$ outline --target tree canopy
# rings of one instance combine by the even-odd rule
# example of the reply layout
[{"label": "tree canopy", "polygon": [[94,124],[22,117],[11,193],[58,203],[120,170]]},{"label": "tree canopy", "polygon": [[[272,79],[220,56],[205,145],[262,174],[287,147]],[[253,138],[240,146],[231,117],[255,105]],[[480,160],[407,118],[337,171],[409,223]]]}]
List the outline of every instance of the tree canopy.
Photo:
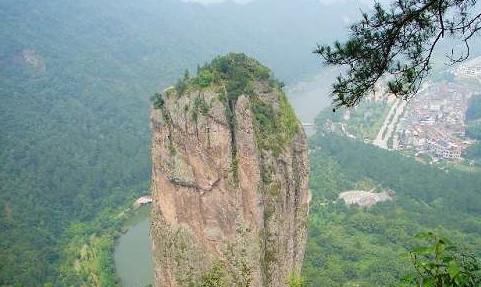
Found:
[{"label": "tree canopy", "polygon": [[373,91],[377,82],[385,77],[388,82],[389,91],[398,96],[407,99],[413,96],[418,90],[423,80],[431,71],[431,58],[436,47],[442,39],[448,38],[461,41],[465,48],[461,51],[452,50],[446,55],[450,64],[454,64],[465,60],[469,57],[473,39],[478,35],[481,28],[481,14],[476,0],[397,0],[388,8],[376,2],[373,13],[363,13],[363,19],[350,27],[351,35],[345,43],[335,42],[333,46],[318,46],[314,53],[319,55],[326,64],[346,67],[346,72],[338,77],[337,81],[333,86],[334,104],[338,107],[350,107],[355,106],[368,94]]}]

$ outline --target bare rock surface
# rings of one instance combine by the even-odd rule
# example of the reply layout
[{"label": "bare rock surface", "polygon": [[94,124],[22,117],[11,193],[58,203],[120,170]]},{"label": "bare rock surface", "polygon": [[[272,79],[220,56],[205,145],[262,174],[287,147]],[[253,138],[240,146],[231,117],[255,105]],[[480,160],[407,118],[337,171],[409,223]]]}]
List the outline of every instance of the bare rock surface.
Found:
[{"label": "bare rock surface", "polygon": [[[270,78],[269,70],[240,53],[217,58],[212,64],[202,68],[195,78],[184,78],[184,86],[168,90],[157,101],[151,113],[152,141],[152,195],[153,201],[151,235],[154,254],[155,286],[211,286],[200,285],[215,279],[224,286],[287,286],[288,277],[300,271],[304,254],[308,205],[308,163],[306,138],[301,126],[280,87],[280,83]],[[238,79],[243,85],[232,82],[231,77]],[[249,78],[246,85],[244,77]]]},{"label": "bare rock surface", "polygon": [[366,207],[368,208],[380,203],[387,201],[392,201],[394,197],[394,192],[390,191],[385,191],[377,193],[372,191],[347,191],[339,194],[339,198],[343,200],[345,204],[350,206],[355,205],[362,207]]}]

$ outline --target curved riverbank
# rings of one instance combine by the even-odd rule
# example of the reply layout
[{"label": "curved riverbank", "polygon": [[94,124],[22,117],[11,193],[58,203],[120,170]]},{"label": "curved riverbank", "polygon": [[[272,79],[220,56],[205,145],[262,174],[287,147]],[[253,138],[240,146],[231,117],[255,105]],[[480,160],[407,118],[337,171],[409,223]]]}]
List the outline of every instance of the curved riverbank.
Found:
[{"label": "curved riverbank", "polygon": [[133,216],[128,219],[125,225],[126,231],[117,239],[114,254],[114,259],[116,271],[121,281],[121,286],[126,287],[140,287],[147,286],[153,282],[153,267],[151,257],[150,241],[149,237],[150,217],[150,207],[141,207]]}]

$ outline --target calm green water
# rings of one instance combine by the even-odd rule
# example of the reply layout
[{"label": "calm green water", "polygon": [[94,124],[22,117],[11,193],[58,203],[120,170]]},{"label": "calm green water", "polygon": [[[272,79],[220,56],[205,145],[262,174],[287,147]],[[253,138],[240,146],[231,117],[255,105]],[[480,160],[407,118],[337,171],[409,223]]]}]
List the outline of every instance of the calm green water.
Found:
[{"label": "calm green water", "polygon": [[119,238],[115,251],[114,256],[117,273],[121,280],[123,287],[143,287],[153,283],[153,266],[151,256],[151,245],[149,237],[150,220],[149,215],[149,210],[146,208],[129,220],[129,230]]}]

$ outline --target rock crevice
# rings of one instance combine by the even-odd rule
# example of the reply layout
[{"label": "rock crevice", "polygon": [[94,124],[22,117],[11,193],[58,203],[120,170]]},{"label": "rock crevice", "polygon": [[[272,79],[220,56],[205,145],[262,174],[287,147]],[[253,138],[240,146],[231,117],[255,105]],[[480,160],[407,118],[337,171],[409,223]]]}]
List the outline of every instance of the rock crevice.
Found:
[{"label": "rock crevice", "polygon": [[214,280],[224,286],[286,286],[288,277],[300,271],[304,253],[308,204],[307,178],[308,174],[307,147],[305,135],[277,81],[271,79],[270,72],[256,61],[240,54],[232,54],[216,59],[210,64],[201,68],[196,77],[184,78],[181,88],[171,89],[165,92],[156,109],[151,111],[152,145],[152,188],[153,202],[151,234],[154,254],[155,286],[210,286],[205,283]]}]

